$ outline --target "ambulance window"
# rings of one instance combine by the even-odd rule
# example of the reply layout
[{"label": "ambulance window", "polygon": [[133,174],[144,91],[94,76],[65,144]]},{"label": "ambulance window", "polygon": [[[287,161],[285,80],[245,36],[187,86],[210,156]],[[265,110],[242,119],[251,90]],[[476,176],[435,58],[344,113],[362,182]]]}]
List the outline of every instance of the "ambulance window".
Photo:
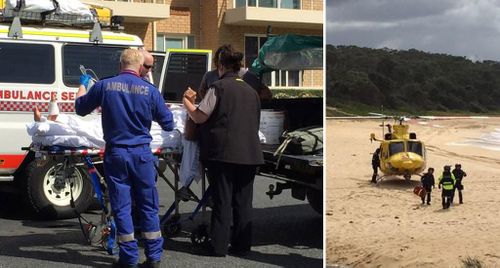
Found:
[{"label": "ambulance window", "polygon": [[419,142],[413,142],[409,141],[407,144],[408,148],[408,152],[412,152],[417,154],[423,156],[422,144]]},{"label": "ambulance window", "polygon": [[169,55],[165,78],[162,90],[162,94],[165,100],[172,101],[181,101],[184,92],[188,86],[196,90],[199,86],[204,75],[207,70],[208,54],[199,54],[177,53],[176,52]]},{"label": "ambulance window", "polygon": [[154,65],[152,71],[151,69],[154,84],[158,89],[160,84],[160,79],[163,66],[165,59],[165,55],[153,55],[154,59]]},{"label": "ambulance window", "polygon": [[403,142],[393,142],[389,144],[389,153],[391,156],[398,153],[403,152],[404,152],[404,146]]},{"label": "ambulance window", "polygon": [[79,86],[79,78],[81,74],[79,66],[82,65],[87,69],[92,69],[99,79],[115,75],[119,73],[119,60],[121,53],[126,47],[117,47],[101,46],[78,44],[68,44],[63,47],[63,81],[66,86]]},{"label": "ambulance window", "polygon": [[22,83],[45,84],[52,84],[55,80],[55,69],[54,48],[52,45],[13,43],[0,43],[0,82],[5,83]]}]

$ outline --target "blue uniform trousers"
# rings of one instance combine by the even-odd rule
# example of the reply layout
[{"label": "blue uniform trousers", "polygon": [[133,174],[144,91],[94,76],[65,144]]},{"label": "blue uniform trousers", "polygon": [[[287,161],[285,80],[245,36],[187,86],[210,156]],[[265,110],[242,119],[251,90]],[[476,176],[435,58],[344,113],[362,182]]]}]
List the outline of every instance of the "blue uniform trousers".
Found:
[{"label": "blue uniform trousers", "polygon": [[137,264],[139,260],[139,255],[137,241],[134,236],[134,225],[132,220],[131,209],[132,200],[135,200],[136,205],[140,219],[140,225],[142,236],[145,240],[145,254],[148,259],[154,261],[160,261],[163,248],[163,239],[161,236],[158,213],[159,208],[158,193],[156,187],[156,171],[154,167],[154,162],[156,159],[148,145],[141,145],[137,146],[112,146],[106,147],[104,161],[104,168],[109,191],[111,208],[114,214],[117,228],[117,238],[119,242],[119,263],[132,265]]}]

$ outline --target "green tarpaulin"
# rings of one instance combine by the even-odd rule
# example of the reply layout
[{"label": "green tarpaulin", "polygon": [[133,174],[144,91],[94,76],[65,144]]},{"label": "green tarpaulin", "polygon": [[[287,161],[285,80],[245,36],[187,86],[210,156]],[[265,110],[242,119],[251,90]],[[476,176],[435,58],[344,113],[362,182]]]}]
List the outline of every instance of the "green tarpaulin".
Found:
[{"label": "green tarpaulin", "polygon": [[323,40],[322,36],[307,36],[301,35],[288,34],[284,35],[274,36],[268,38],[268,39],[261,48],[257,58],[256,58],[251,67],[251,71],[259,75],[268,72],[278,70],[304,70],[323,69]]}]

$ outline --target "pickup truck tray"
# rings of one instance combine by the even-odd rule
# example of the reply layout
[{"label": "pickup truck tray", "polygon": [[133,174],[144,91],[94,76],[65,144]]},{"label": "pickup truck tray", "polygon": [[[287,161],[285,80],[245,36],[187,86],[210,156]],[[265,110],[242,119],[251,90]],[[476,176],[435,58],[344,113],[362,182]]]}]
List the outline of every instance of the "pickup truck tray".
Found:
[{"label": "pickup truck tray", "polygon": [[261,144],[264,156],[265,164],[260,167],[260,172],[286,177],[286,178],[307,183],[315,183],[317,179],[322,178],[323,174],[323,154],[307,155],[298,155],[282,154],[280,159],[279,155],[273,155],[279,145]]}]

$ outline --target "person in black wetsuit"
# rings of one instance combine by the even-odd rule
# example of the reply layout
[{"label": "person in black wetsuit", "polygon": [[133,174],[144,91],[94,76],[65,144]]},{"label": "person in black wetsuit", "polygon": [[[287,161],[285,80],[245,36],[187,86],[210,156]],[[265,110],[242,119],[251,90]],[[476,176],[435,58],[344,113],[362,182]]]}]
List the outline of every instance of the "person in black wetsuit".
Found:
[{"label": "person in black wetsuit", "polygon": [[[455,168],[452,172],[455,177],[456,181],[455,188],[458,192],[459,200],[459,204],[463,204],[463,200],[462,191],[463,190],[462,179],[467,176],[466,172],[461,169],[461,164],[457,164],[456,163]],[[453,201],[455,190],[453,191],[453,195],[451,201],[452,203]]]},{"label": "person in black wetsuit", "polygon": [[380,148],[377,148],[373,154],[372,159],[372,163],[373,173],[371,181],[373,183],[377,183],[378,169],[380,166]]},{"label": "person in black wetsuit", "polygon": [[431,193],[433,188],[435,188],[435,179],[433,175],[434,169],[435,168],[429,168],[427,173],[424,174],[421,179],[422,186],[426,191],[426,196],[422,196],[421,198],[422,200],[422,204],[425,204],[425,197],[427,197],[427,205],[430,205],[431,199]]}]

